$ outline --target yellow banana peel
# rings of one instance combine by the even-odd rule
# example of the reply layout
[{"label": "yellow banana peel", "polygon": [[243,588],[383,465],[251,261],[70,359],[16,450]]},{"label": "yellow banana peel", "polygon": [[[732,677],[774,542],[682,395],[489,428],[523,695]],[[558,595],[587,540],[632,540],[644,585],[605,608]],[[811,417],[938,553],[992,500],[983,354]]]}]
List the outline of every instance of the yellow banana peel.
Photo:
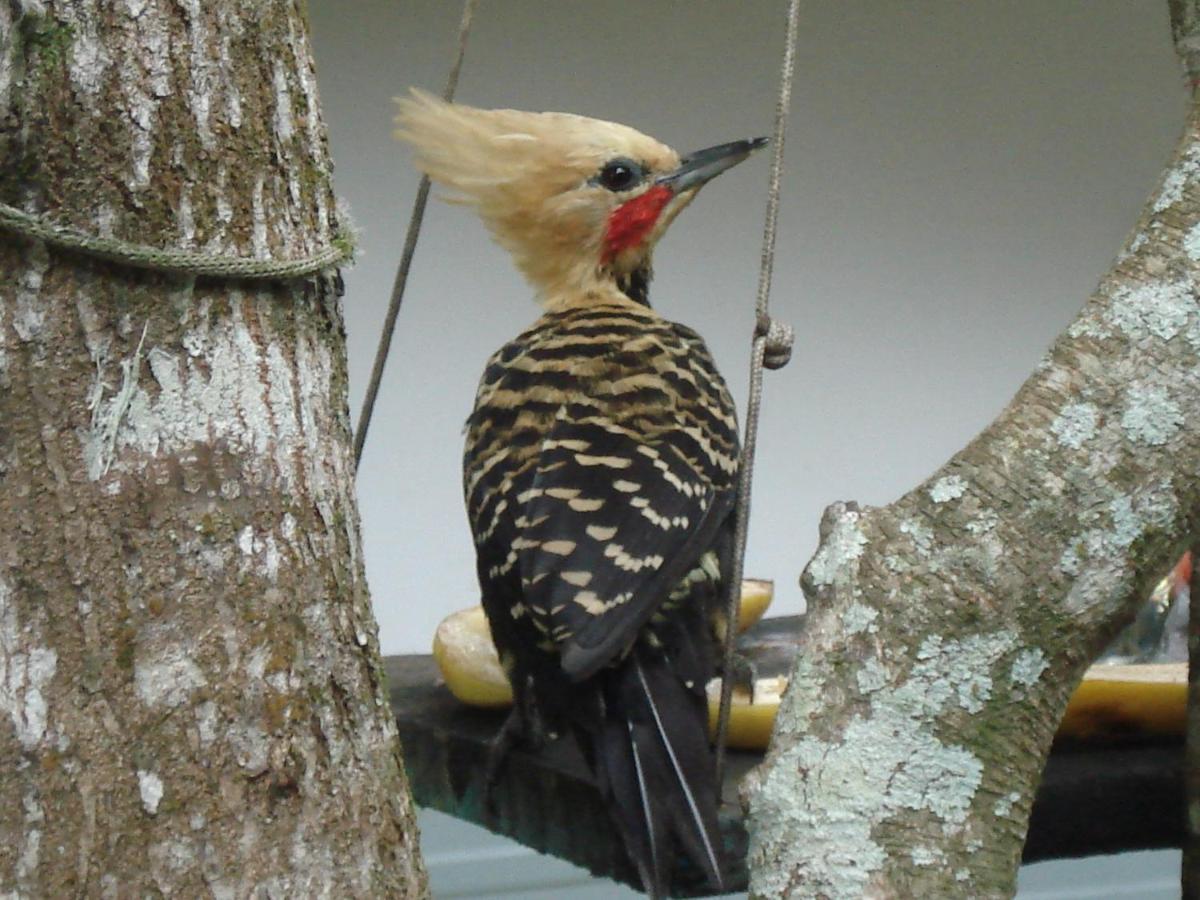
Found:
[{"label": "yellow banana peel", "polygon": [[[1093,665],[1071,698],[1056,737],[1082,740],[1108,740],[1120,738],[1183,735],[1186,726],[1187,664]],[[787,677],[757,679],[753,705],[744,690],[734,688],[727,745],[734,749],[761,750],[767,748]],[[719,699],[720,681],[715,679],[708,687],[710,711],[709,733],[714,733]]]},{"label": "yellow banana peel", "polygon": [[1091,666],[1070,701],[1057,734],[1082,739],[1093,739],[1140,735],[1183,735],[1186,726],[1187,666],[1184,662],[1165,664],[1111,665],[1103,664]]}]

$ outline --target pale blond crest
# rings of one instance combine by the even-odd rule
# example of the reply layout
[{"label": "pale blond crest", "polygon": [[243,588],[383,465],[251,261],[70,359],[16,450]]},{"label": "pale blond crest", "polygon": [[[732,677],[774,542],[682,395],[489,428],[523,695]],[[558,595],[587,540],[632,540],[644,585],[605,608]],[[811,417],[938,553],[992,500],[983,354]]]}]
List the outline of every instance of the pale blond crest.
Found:
[{"label": "pale blond crest", "polygon": [[549,303],[557,297],[594,289],[606,279],[600,263],[602,241],[609,214],[626,199],[589,182],[606,162],[616,157],[629,157],[656,172],[670,172],[679,165],[679,155],[665,145],[625,125],[564,113],[487,110],[445,102],[415,88],[409,97],[399,100],[396,136],[415,147],[417,166],[449,193],[447,199],[474,207],[499,243],[511,252],[517,265]]}]

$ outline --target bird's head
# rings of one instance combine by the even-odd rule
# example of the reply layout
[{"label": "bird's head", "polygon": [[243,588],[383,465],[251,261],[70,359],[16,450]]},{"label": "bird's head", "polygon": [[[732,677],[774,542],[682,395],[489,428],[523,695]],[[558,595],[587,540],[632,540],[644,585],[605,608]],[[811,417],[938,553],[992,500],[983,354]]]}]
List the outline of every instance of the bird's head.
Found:
[{"label": "bird's head", "polygon": [[652,249],[675,217],[710,178],[741,161],[766,142],[762,138],[717,146],[683,157],[665,145],[627,126],[568,114],[479,109],[443,101],[415,89],[399,103],[397,136],[415,147],[417,164],[430,178],[450,191],[449,199],[475,207],[497,241],[513,255],[517,265],[549,304],[612,283],[626,290],[631,279],[648,279]]}]

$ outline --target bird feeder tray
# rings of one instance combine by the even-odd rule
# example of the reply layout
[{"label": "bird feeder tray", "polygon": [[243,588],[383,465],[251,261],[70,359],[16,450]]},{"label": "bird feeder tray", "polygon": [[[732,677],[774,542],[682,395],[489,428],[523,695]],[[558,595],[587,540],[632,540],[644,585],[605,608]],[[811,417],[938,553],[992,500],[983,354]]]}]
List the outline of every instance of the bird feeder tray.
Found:
[{"label": "bird feeder tray", "polygon": [[[408,655],[385,658],[391,706],[397,722],[414,802],[473,823],[603,876],[638,887],[639,881],[583,761],[570,740],[552,741],[538,751],[515,747],[492,795],[490,812],[484,809],[483,782],[490,744],[507,712],[469,707],[456,700],[441,681],[431,655]],[[1182,845],[1184,830],[1183,778],[1184,752],[1182,736],[1133,733],[1102,743],[1061,740],[1055,743],[1036,797],[1023,858],[1025,862]],[[736,796],[741,778],[764,758],[760,752],[729,751],[722,791],[721,826],[728,863],[728,891],[746,890],[746,824]],[[765,619],[744,635],[740,649],[762,671],[775,669],[794,653],[799,617]],[[681,857],[670,892],[675,897],[701,896],[710,893],[702,874]]]}]

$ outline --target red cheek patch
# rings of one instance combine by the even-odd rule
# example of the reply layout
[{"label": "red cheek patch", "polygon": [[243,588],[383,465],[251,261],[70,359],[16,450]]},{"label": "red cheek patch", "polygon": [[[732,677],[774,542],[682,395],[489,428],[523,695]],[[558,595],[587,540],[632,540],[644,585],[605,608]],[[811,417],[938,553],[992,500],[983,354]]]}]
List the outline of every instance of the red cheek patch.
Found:
[{"label": "red cheek patch", "polygon": [[602,259],[603,263],[611,262],[618,254],[641,243],[653,228],[664,208],[673,196],[669,188],[663,185],[655,185],[644,193],[626,202],[613,211],[609,218],[605,234]]}]

